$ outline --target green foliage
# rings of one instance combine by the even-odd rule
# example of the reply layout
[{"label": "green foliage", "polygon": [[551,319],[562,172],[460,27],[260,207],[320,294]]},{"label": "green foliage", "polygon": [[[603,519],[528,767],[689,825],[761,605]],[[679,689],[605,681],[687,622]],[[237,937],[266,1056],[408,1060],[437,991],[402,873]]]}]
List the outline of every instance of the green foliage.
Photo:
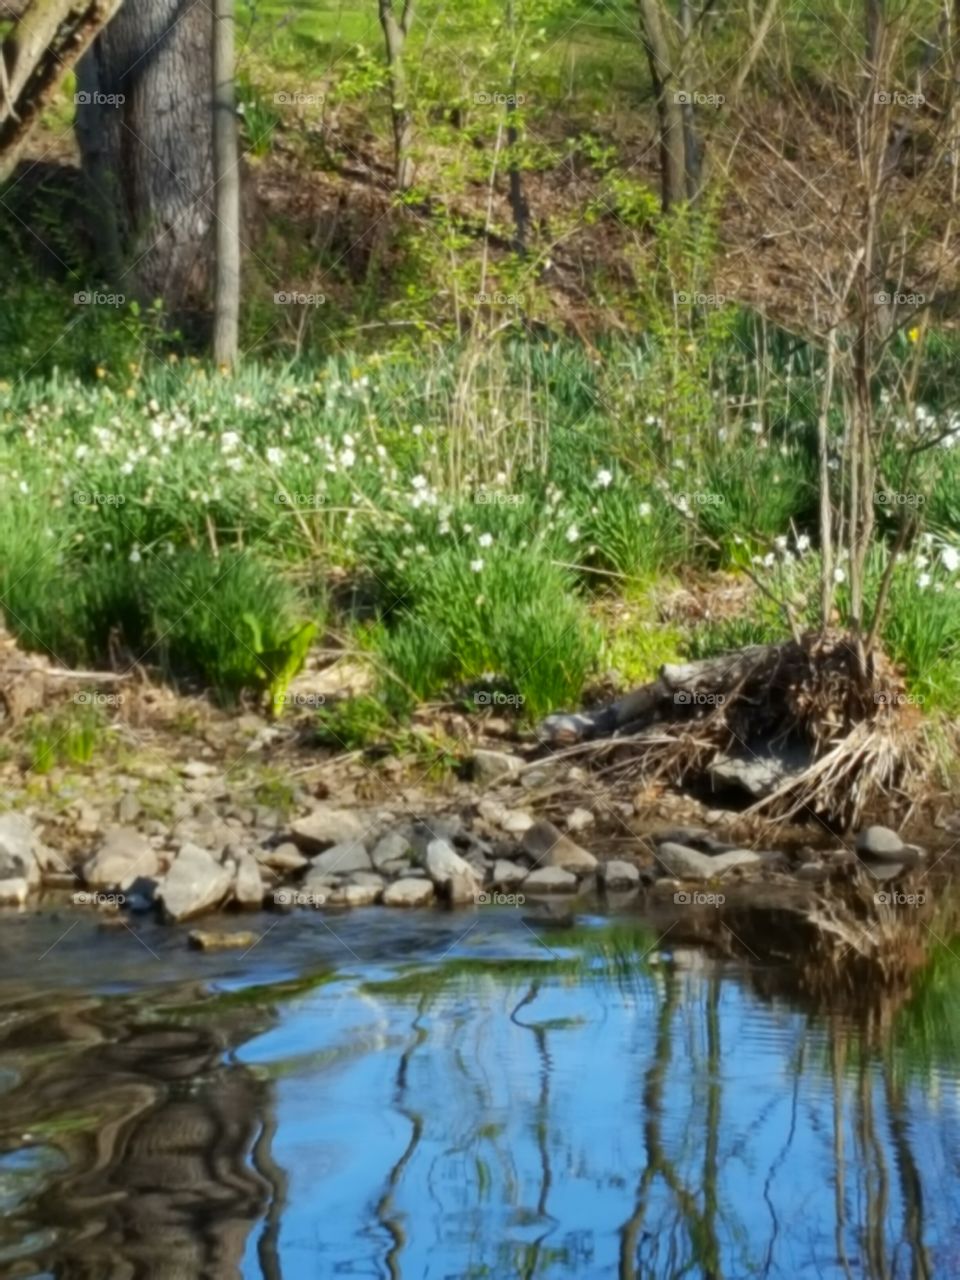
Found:
[{"label": "green foliage", "polygon": [[342,699],[325,705],[318,711],[316,719],[316,743],[336,750],[356,751],[364,749],[388,737],[394,725],[394,720],[386,706],[380,699],[366,695]]},{"label": "green foliage", "polygon": [[84,766],[90,764],[103,741],[106,727],[104,717],[97,706],[89,704],[72,704],[50,714],[36,714],[27,724],[24,736],[29,755],[29,765],[33,773],[41,775],[49,773],[55,767],[65,765]]}]

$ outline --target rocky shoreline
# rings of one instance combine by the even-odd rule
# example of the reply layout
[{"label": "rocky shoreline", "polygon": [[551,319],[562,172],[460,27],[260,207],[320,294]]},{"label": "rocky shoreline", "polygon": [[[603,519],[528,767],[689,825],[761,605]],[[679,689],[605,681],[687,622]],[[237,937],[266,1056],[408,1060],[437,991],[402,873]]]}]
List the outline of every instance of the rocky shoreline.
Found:
[{"label": "rocky shoreline", "polygon": [[[474,783],[454,799],[437,795],[419,811],[350,799],[350,804],[299,794],[295,816],[237,805],[216,763],[188,760],[179,770],[180,795],[173,822],[145,816],[131,792],[121,796],[109,821],[86,801],[72,806],[72,852],[56,849],[57,829],[27,812],[0,813],[0,905],[25,910],[55,902],[122,918],[152,913],[171,923],[193,921],[219,911],[341,910],[378,904],[389,908],[515,906],[536,901],[573,902],[593,894],[622,906],[646,894],[692,904],[722,905],[725,888],[760,881],[815,893],[829,881],[862,875],[891,882],[924,864],[924,851],[885,827],[870,827],[834,847],[779,849],[749,848],[722,831],[738,829],[738,814],[708,813],[711,826],[667,825],[610,845],[602,833],[603,805],[590,808],[591,788],[579,788],[580,803],[550,810],[566,830],[536,813],[538,799],[520,780],[521,762],[505,752],[476,752]],[[560,767],[571,796],[577,795],[576,765]],[[216,935],[198,935],[194,944],[216,946]]]}]

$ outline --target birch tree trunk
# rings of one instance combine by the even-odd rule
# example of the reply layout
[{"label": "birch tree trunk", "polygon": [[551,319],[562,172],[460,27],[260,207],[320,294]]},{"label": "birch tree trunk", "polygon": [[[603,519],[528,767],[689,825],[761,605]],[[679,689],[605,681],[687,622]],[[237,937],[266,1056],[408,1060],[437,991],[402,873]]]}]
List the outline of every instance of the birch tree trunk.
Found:
[{"label": "birch tree trunk", "polygon": [[215,206],[216,214],[216,276],[213,347],[214,360],[220,365],[232,366],[237,358],[240,302],[240,182],[235,99],[235,19],[234,0],[214,0],[215,24],[213,47]]}]

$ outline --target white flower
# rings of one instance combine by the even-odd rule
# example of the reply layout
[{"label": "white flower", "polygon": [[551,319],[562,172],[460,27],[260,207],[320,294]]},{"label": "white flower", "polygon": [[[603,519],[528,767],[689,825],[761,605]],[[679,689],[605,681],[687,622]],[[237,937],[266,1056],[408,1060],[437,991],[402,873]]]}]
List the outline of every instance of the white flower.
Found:
[{"label": "white flower", "polygon": [[479,546],[486,548],[492,546],[493,542],[493,536],[489,533],[484,533],[479,536],[478,541]]},{"label": "white flower", "polygon": [[353,450],[349,448],[346,448],[341,451],[340,458],[340,462],[344,467],[349,468],[354,464],[356,455]]},{"label": "white flower", "polygon": [[567,530],[565,536],[567,541],[571,543],[576,542],[580,536],[579,528],[575,525],[571,525]]},{"label": "white flower", "polygon": [[606,469],[600,469],[595,478],[595,483],[598,487],[605,488],[609,487],[613,479],[613,473]]},{"label": "white flower", "polygon": [[929,573],[924,572],[919,575],[917,579],[917,585],[919,589],[923,590],[930,586],[932,579]]},{"label": "white flower", "polygon": [[833,570],[833,581],[838,584],[845,582],[846,578],[846,573],[842,568],[838,567]]},{"label": "white flower", "polygon": [[484,566],[484,562],[483,559],[475,559],[470,562],[470,568],[472,572],[477,573],[481,572]]},{"label": "white flower", "polygon": [[650,516],[652,509],[650,503],[644,501],[639,504],[638,508],[638,512],[641,518],[646,518]]},{"label": "white flower", "polygon": [[421,435],[423,431],[423,427],[419,424],[415,424],[412,428],[412,434],[417,437]]},{"label": "white flower", "polygon": [[923,555],[917,555],[914,562],[916,568],[921,569],[925,569],[929,563],[929,559]]},{"label": "white flower", "polygon": [[266,451],[266,457],[268,462],[272,465],[278,466],[282,464],[284,456],[282,450],[275,446],[271,446]]},{"label": "white flower", "polygon": [[463,524],[463,534],[467,535],[473,532],[473,526],[470,524]]},{"label": "white flower", "polygon": [[135,543],[129,555],[129,562],[133,564],[137,564],[141,562],[142,558],[139,548]]},{"label": "white flower", "polygon": [[809,550],[811,543],[810,537],[805,534],[797,536],[796,543],[796,549],[798,553],[802,555]]},{"label": "white flower", "polygon": [[960,566],[960,552],[954,546],[944,546],[940,552],[941,560],[945,568],[950,572],[956,572]]},{"label": "white flower", "polygon": [[19,484],[19,488],[22,494],[27,494],[29,491],[29,487],[26,481],[21,480]]},{"label": "white flower", "polygon": [[788,541],[786,536],[781,535],[774,539],[774,545],[777,551],[781,552],[781,553],[786,551]]},{"label": "white flower", "polygon": [[413,488],[418,491],[425,489],[428,483],[426,478],[422,475],[415,475],[411,482]]},{"label": "white flower", "polygon": [[762,562],[763,566],[769,568],[773,566],[775,562],[775,558],[774,553],[770,552],[764,556]]}]

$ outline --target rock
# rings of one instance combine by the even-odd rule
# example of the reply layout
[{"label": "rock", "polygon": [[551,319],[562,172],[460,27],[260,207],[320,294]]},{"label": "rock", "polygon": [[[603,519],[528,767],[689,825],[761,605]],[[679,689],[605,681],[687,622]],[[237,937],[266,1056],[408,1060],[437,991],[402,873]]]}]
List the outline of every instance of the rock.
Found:
[{"label": "rock", "polygon": [[167,919],[177,921],[192,917],[219,905],[231,889],[233,877],[229,869],[223,866],[207,851],[193,844],[186,843],[181,848],[170,869],[158,886],[157,893]]},{"label": "rock", "polygon": [[0,814],[0,877],[11,878],[21,875],[32,881],[34,866],[39,873],[34,853],[35,837],[31,822],[24,815],[13,812]]},{"label": "rock", "polygon": [[478,784],[489,785],[504,779],[514,779],[519,776],[522,763],[519,758],[506,752],[495,750],[478,749],[474,751],[472,758],[473,777]]},{"label": "rock", "polygon": [[454,904],[462,904],[474,900],[482,882],[464,858],[457,854],[446,840],[436,839],[428,844],[424,861],[426,871],[436,887]]},{"label": "rock", "polygon": [[388,863],[400,863],[410,858],[412,851],[410,841],[407,835],[400,831],[390,831],[379,839],[372,850],[371,857],[372,864],[378,871],[383,870]]},{"label": "rock", "polygon": [[311,866],[314,870],[325,873],[338,873],[345,874],[356,871],[372,871],[372,861],[364,845],[358,841],[349,841],[338,844],[311,859]]},{"label": "rock", "polygon": [[586,809],[578,807],[573,810],[567,817],[566,822],[567,830],[574,833],[582,831],[588,828],[594,824],[595,820],[594,814],[590,811]]},{"label": "rock", "polygon": [[640,882],[640,871],[634,864],[621,860],[612,860],[605,863],[601,863],[598,868],[598,875],[606,890],[610,891],[627,890],[638,887]]},{"label": "rock", "polygon": [[510,860],[500,859],[493,864],[492,883],[503,889],[510,889],[516,887],[528,876],[528,869]]},{"label": "rock", "polygon": [[29,886],[26,877],[11,877],[0,879],[0,905],[22,905],[26,902],[29,891]]},{"label": "rock", "polygon": [[263,906],[264,890],[260,867],[251,853],[243,853],[237,860],[234,887],[234,897],[239,906],[251,909],[258,909]]},{"label": "rock", "polygon": [[258,863],[274,871],[283,872],[289,872],[296,871],[307,865],[309,860],[296,845],[289,841],[272,848],[262,848],[255,851],[254,855]]},{"label": "rock", "polygon": [[651,837],[652,842],[657,846],[667,843],[680,845],[690,848],[696,848],[701,842],[712,838],[709,832],[702,827],[684,826],[677,826],[655,833]]},{"label": "rock", "polygon": [[658,845],[656,851],[657,863],[664,874],[681,879],[708,879],[716,874],[713,858],[683,844],[668,841]]},{"label": "rock", "polygon": [[515,810],[507,812],[501,825],[503,831],[512,835],[522,835],[534,825],[534,818],[526,811]]},{"label": "rock", "polygon": [[382,901],[385,906],[418,907],[428,905],[434,899],[434,887],[428,878],[403,878],[391,884],[384,890]]},{"label": "rock", "polygon": [[356,885],[376,887],[378,890],[382,890],[385,884],[383,876],[373,872],[361,871],[350,874],[349,883]]},{"label": "rock", "polygon": [[86,885],[97,890],[128,889],[139,879],[149,880],[157,875],[160,869],[159,855],[147,839],[136,828],[115,826],[107,829],[97,851],[83,866],[83,875]]},{"label": "rock", "polygon": [[577,876],[559,867],[553,866],[546,866],[530,872],[523,881],[523,889],[532,895],[558,893],[574,893],[577,889]]},{"label": "rock", "polygon": [[351,883],[334,887],[326,895],[327,905],[357,907],[370,905],[376,902],[383,892],[381,885]]},{"label": "rock", "polygon": [[855,845],[857,853],[862,857],[881,862],[904,861],[905,844],[897,833],[884,826],[875,825],[864,829],[857,834]]},{"label": "rock", "polygon": [[320,804],[308,815],[294,822],[291,829],[294,841],[308,853],[317,852],[330,846],[350,842],[360,842],[367,833],[369,826],[357,812],[324,804]]},{"label": "rock", "polygon": [[118,822],[122,825],[129,825],[135,822],[142,812],[142,807],[138,798],[133,792],[126,791],[121,795],[118,805],[117,812]]},{"label": "rock", "polygon": [[385,875],[392,878],[404,876],[405,875],[414,876],[423,874],[421,870],[413,867],[405,860],[393,860],[384,863],[379,867],[379,871]]},{"label": "rock", "polygon": [[188,936],[188,943],[192,948],[208,952],[235,949],[248,950],[258,942],[260,936],[250,931],[221,932],[216,931],[192,930]]},{"label": "rock", "polygon": [[182,776],[191,779],[198,779],[207,778],[215,775],[218,771],[217,767],[210,763],[198,760],[192,760],[181,765],[179,771]]},{"label": "rock", "polygon": [[558,867],[584,876],[596,870],[597,859],[549,822],[541,820],[532,825],[524,834],[521,844],[524,853],[531,858],[537,867]]},{"label": "rock", "polygon": [[768,865],[773,861],[779,860],[780,855],[773,853],[741,849],[736,849],[710,857],[714,876],[739,867]]},{"label": "rock", "polygon": [[829,870],[822,864],[817,862],[810,861],[802,863],[794,872],[797,879],[807,882],[818,882],[826,878]]}]

